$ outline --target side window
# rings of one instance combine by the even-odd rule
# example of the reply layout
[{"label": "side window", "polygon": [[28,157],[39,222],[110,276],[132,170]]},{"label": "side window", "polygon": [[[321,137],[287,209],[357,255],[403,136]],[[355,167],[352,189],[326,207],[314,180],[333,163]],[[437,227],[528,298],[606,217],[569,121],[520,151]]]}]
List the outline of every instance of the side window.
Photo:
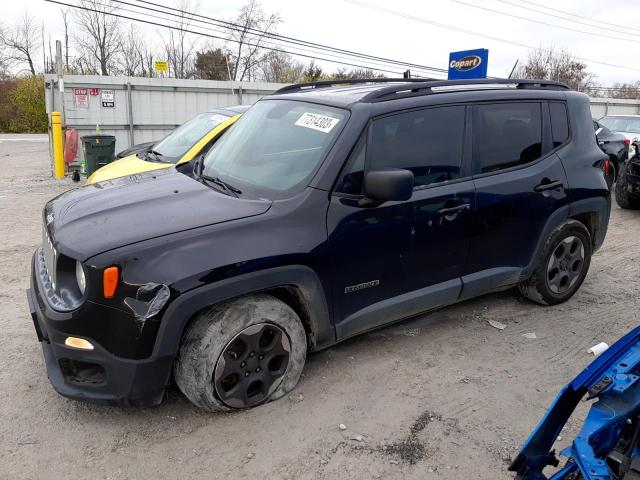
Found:
[{"label": "side window", "polygon": [[[553,143],[553,147],[555,148],[565,143],[569,137],[569,131],[566,107],[564,103],[556,102],[550,102],[549,107],[551,122]],[[596,131],[597,127],[595,127]]]},{"label": "side window", "polygon": [[341,173],[336,186],[335,191],[341,193],[358,195],[362,194],[365,162],[366,143],[367,131],[359,139],[346,164],[344,169]]},{"label": "side window", "polygon": [[382,118],[373,122],[369,171],[387,168],[398,168],[410,170],[414,173],[415,180],[414,185],[421,186],[439,182],[449,181],[460,177],[464,134],[465,106],[452,106],[448,107],[438,107],[398,114]]},{"label": "side window", "polygon": [[474,107],[473,123],[474,147],[474,159],[476,163],[476,167],[481,173],[490,172],[525,164],[540,158],[541,154],[542,138],[541,103],[507,103],[480,105]]}]

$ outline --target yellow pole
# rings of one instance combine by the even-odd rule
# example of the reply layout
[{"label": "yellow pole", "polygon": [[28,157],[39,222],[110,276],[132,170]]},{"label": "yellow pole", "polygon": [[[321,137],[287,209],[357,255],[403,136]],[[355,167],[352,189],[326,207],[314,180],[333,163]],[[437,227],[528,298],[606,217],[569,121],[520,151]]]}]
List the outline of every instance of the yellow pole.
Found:
[{"label": "yellow pole", "polygon": [[63,137],[61,119],[61,112],[52,112],[51,116],[54,164],[54,175],[56,179],[60,179],[64,177],[64,168],[63,145]]}]

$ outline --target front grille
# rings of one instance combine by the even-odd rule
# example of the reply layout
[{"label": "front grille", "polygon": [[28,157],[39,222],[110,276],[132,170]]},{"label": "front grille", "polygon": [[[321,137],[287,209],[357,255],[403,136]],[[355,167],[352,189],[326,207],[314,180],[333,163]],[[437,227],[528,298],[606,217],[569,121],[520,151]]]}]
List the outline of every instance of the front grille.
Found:
[{"label": "front grille", "polygon": [[46,225],[43,225],[42,242],[42,248],[45,266],[47,273],[48,278],[51,283],[53,289],[56,290],[56,270],[57,252],[52,242],[48,233]]}]

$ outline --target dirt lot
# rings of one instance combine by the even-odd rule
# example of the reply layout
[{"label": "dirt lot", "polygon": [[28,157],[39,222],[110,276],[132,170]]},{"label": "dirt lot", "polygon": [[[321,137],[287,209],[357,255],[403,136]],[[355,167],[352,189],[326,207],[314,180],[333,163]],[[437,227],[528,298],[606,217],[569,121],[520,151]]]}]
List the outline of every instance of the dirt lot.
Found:
[{"label": "dirt lot", "polygon": [[[601,341],[612,342],[639,322],[640,212],[622,211],[615,205],[605,246],[596,254],[583,287],[572,300],[556,308],[534,306],[512,292],[488,296],[371,333],[310,356],[301,383],[290,397],[250,411],[214,416],[193,408],[176,390],[163,405],[152,409],[118,409],[77,402],[58,396],[50,386],[26,304],[30,255],[40,241],[40,212],[45,201],[73,185],[50,179],[46,136],[0,136],[0,300],[0,397],[0,479],[145,479],[202,478],[345,479],[396,478],[498,479],[511,478],[505,468],[561,387],[591,360],[586,349]],[[489,318],[507,324],[503,332],[488,325]],[[574,420],[563,435],[567,440],[580,424]],[[536,340],[521,336],[535,331]]]}]

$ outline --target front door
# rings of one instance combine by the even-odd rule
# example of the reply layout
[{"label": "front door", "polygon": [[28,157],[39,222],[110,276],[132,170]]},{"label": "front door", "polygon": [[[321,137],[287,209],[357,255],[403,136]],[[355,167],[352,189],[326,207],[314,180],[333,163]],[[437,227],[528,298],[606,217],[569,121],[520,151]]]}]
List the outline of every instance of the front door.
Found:
[{"label": "front door", "polygon": [[381,205],[369,205],[362,197],[367,137],[367,131],[358,143],[332,195],[327,215],[327,223],[329,248],[326,257],[331,264],[332,291],[334,314],[338,338],[343,338],[367,328],[354,317],[370,306],[404,293],[410,288],[407,283],[407,255],[411,248],[412,226],[411,202],[387,202]]},{"label": "front door", "polygon": [[[446,106],[396,113],[375,119],[359,143],[340,178],[331,199],[327,222],[334,283],[333,294],[334,315],[338,338],[343,338],[456,300],[461,288],[460,276],[464,267],[468,248],[467,222],[474,207],[474,188],[463,160],[466,110],[465,106]],[[408,169],[414,173],[414,192],[411,200],[373,205],[361,197],[364,172],[386,168]]]}]

